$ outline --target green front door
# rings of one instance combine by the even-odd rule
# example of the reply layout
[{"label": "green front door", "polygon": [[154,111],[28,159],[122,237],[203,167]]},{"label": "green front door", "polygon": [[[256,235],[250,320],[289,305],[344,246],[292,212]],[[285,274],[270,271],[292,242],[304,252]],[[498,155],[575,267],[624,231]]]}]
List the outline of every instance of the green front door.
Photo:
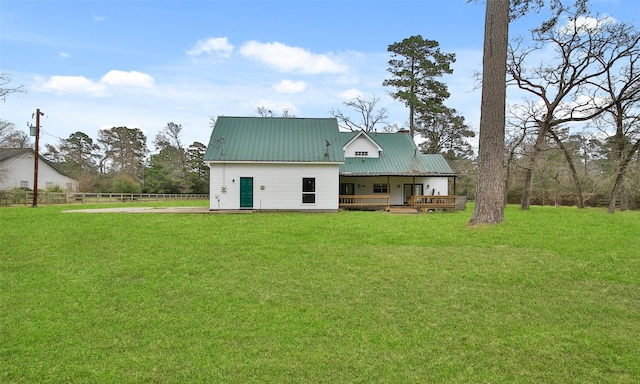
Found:
[{"label": "green front door", "polygon": [[248,178],[240,177],[240,208],[253,208],[253,178]]}]

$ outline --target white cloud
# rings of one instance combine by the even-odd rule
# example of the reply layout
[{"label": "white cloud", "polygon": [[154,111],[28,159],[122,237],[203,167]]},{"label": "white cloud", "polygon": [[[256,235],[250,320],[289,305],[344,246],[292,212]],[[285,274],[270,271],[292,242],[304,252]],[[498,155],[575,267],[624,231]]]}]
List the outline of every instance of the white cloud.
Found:
[{"label": "white cloud", "polygon": [[58,93],[89,94],[95,96],[99,96],[104,95],[107,87],[103,84],[97,84],[85,77],[81,76],[53,76],[41,85],[41,89]]},{"label": "white cloud", "polygon": [[101,84],[112,86],[126,86],[146,88],[151,88],[154,84],[154,79],[150,75],[135,71],[126,72],[117,70],[112,70],[105,74],[100,81]]},{"label": "white cloud", "polygon": [[616,23],[616,19],[608,15],[604,15],[603,17],[599,18],[592,17],[588,16],[580,16],[575,19],[570,19],[561,29],[562,32],[568,34],[573,34],[574,30],[579,33],[591,33],[596,31],[606,24],[611,24]]},{"label": "white cloud", "polygon": [[70,54],[69,54],[65,52],[60,52],[59,55],[59,59],[62,60],[66,59],[70,57]]},{"label": "white cloud", "polygon": [[152,88],[154,84],[154,80],[150,75],[135,71],[127,72],[116,70],[111,70],[101,78],[100,82],[96,82],[83,76],[52,76],[46,81],[41,81],[40,89],[53,92],[60,94],[73,94],[88,95],[96,97],[106,96],[110,87]]},{"label": "white cloud", "polygon": [[284,80],[272,86],[276,91],[284,93],[298,93],[303,92],[306,88],[305,82],[301,81]]},{"label": "white cloud", "polygon": [[93,15],[93,20],[96,22],[102,22],[106,20],[106,17],[103,16]]},{"label": "white cloud", "polygon": [[197,57],[203,54],[214,55],[221,58],[228,58],[231,54],[235,46],[229,44],[227,37],[218,37],[216,38],[210,38],[203,40],[198,40],[192,49],[188,50],[186,53],[191,56]]},{"label": "white cloud", "polygon": [[332,73],[347,73],[347,67],[339,63],[328,56],[323,54],[314,54],[302,48],[288,46],[279,42],[267,43],[261,43],[257,41],[249,41],[241,47],[240,52],[244,56],[270,65],[283,72],[299,72],[309,74]]},{"label": "white cloud", "polygon": [[357,89],[352,88],[347,90],[346,90],[338,94],[338,98],[339,97],[346,100],[350,100],[355,99],[359,97],[362,97],[362,93],[361,91]]}]

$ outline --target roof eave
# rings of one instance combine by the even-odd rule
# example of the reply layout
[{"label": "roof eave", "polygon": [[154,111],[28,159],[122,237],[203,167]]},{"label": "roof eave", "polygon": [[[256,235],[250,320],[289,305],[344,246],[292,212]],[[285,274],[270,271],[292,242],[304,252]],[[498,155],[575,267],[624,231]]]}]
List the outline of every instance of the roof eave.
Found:
[{"label": "roof eave", "polygon": [[303,164],[326,165],[337,165],[344,164],[344,161],[288,161],[266,160],[257,161],[249,160],[206,160],[206,158],[203,162],[213,164],[275,164]]},{"label": "roof eave", "polygon": [[417,177],[458,177],[454,174],[432,173],[407,173],[379,172],[340,172],[340,176],[360,177],[365,176],[391,176],[412,177],[416,176]]}]

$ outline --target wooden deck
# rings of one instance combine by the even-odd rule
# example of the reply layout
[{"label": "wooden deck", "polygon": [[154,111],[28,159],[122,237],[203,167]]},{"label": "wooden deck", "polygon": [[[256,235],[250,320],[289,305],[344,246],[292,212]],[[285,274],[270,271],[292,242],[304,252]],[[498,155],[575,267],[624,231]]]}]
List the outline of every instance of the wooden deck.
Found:
[{"label": "wooden deck", "polygon": [[[339,195],[339,207],[343,209],[389,209],[390,205],[390,195]],[[429,210],[457,210],[457,196],[453,195],[441,196],[430,196],[412,196],[405,207],[412,207],[418,210],[428,211]]]}]

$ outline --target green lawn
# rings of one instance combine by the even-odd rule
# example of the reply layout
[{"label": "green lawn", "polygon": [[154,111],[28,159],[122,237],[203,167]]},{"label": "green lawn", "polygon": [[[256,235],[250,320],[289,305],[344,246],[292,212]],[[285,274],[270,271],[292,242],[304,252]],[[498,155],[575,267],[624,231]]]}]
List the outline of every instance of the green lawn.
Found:
[{"label": "green lawn", "polygon": [[610,216],[600,209],[533,207],[529,213],[509,206],[504,225],[474,228],[466,225],[472,211],[399,216],[382,212],[214,214],[105,214],[61,213],[65,210],[90,206],[0,208],[0,382],[64,382],[245,383],[444,382],[627,383],[640,381],[640,212],[618,212]]}]

